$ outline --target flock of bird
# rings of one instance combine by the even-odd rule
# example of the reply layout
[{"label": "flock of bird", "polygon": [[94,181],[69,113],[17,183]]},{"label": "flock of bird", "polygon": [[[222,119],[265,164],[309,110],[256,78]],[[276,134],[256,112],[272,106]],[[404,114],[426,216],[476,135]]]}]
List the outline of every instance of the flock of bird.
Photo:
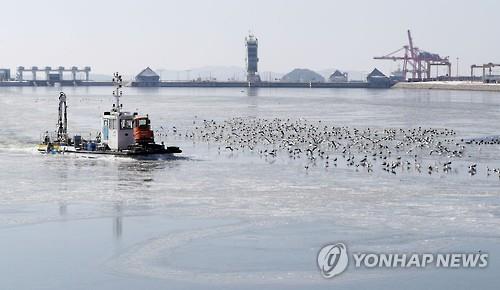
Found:
[{"label": "flock of bird", "polygon": [[[430,174],[441,172],[448,173],[456,171],[453,164],[458,160],[469,159],[468,150],[472,148],[487,145],[500,145],[500,139],[482,140],[478,141],[458,139],[455,131],[450,129],[421,128],[403,129],[388,128],[384,129],[339,127],[319,121],[314,121],[285,119],[234,118],[220,122],[210,120],[203,120],[202,124],[193,125],[193,129],[186,132],[185,137],[195,142],[208,142],[218,144],[218,151],[250,151],[271,159],[281,156],[296,160],[303,160],[305,170],[309,170],[310,166],[335,167],[340,165],[370,172],[378,168],[390,174],[413,170]],[[477,174],[479,169],[476,163],[469,163],[467,172],[472,176]],[[500,179],[500,168],[485,168],[487,175],[497,175]]]}]

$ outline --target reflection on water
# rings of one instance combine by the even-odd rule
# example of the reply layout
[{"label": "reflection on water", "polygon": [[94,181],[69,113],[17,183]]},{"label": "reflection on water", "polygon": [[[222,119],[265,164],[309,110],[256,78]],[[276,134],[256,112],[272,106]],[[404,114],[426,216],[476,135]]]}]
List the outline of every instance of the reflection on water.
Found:
[{"label": "reflection on water", "polygon": [[259,88],[253,87],[250,87],[246,88],[246,93],[248,97],[254,97],[258,96]]},{"label": "reflection on water", "polygon": [[[113,210],[111,211],[112,227],[112,234],[114,238],[118,240],[122,237],[123,231],[123,223],[124,219],[123,206],[123,201],[116,201],[113,206]],[[67,203],[65,202],[60,202],[58,207],[59,211],[59,215],[64,221],[68,221],[67,218],[77,213],[75,212],[71,212]]]},{"label": "reflection on water", "polygon": [[123,210],[122,206],[122,202],[116,202],[114,208],[115,212],[115,216],[113,219],[113,234],[116,239],[120,239],[122,235],[123,229],[123,221],[122,210]]},{"label": "reflection on water", "polygon": [[67,213],[68,208],[67,203],[65,201],[61,201],[59,204],[59,214],[61,217],[65,217],[66,216],[68,212]]}]

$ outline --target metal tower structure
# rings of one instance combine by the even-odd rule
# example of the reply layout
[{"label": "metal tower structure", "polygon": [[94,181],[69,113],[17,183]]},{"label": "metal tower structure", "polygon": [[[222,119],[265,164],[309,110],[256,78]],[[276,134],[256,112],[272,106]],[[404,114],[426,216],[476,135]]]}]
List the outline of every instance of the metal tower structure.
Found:
[{"label": "metal tower structure", "polygon": [[258,60],[259,62],[258,53],[258,39],[254,35],[250,33],[245,39],[246,53],[246,58],[247,80],[249,82],[260,82],[261,80],[258,74]]},{"label": "metal tower structure", "polygon": [[[413,38],[412,38],[410,30],[407,31],[408,40],[408,44],[399,49],[384,56],[374,57],[374,59],[381,60],[391,60],[396,61],[403,60],[403,74],[406,80],[407,79],[421,80],[431,78],[431,68],[434,66],[446,66],[448,70],[447,77],[451,77],[451,63],[448,56],[446,57],[442,57],[438,54],[425,51],[414,46]],[[399,54],[403,51],[403,55]],[[410,77],[407,75],[410,74]]]},{"label": "metal tower structure", "polygon": [[123,84],[122,76],[117,72],[115,72],[112,80],[115,87],[113,91],[113,95],[115,99],[115,104],[113,104],[113,111],[120,113],[122,105],[120,103],[119,99],[123,94],[122,90]]},{"label": "metal tower structure", "polygon": [[59,101],[58,117],[57,132],[57,138],[58,142],[65,144],[68,142],[67,123],[67,111],[66,96],[64,92],[60,92]]}]

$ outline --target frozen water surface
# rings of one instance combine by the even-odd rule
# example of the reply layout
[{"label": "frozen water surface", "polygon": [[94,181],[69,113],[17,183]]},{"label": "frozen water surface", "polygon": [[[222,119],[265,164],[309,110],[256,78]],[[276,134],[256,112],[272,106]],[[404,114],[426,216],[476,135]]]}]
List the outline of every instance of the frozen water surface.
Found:
[{"label": "frozen water surface", "polygon": [[[406,170],[391,174],[375,166],[372,172],[350,166],[339,156],[338,166],[311,165],[306,171],[303,160],[293,160],[283,155],[270,158],[249,150],[227,150],[220,144],[186,138],[184,134],[202,125],[204,120],[223,122],[235,117],[250,119],[291,118],[358,128],[408,128],[427,127],[455,130],[458,138],[487,138],[500,135],[500,95],[496,93],[398,90],[286,89],[147,89],[125,88],[122,101],[126,109],[148,113],[160,135],[156,139],[182,147],[184,154],[163,160],[135,160],[109,157],[87,158],[65,155],[40,155],[33,149],[42,131],[55,128],[58,88],[1,88],[0,167],[0,289],[333,289],[497,289],[500,279],[498,275],[500,231],[500,179],[492,172],[488,177],[486,168],[500,168],[500,144],[469,146],[464,157],[453,161],[453,170],[448,173]],[[316,265],[316,254],[324,244],[345,241],[350,251],[397,252],[489,252],[490,263],[487,269],[459,270],[427,268],[406,270],[354,269],[352,263],[346,272],[331,280],[322,279]],[[63,88],[68,96],[70,130],[76,133],[97,132],[100,113],[111,105],[110,88]],[[468,175],[468,165],[477,163],[477,175]],[[435,163],[434,157],[424,157],[424,162]]]}]

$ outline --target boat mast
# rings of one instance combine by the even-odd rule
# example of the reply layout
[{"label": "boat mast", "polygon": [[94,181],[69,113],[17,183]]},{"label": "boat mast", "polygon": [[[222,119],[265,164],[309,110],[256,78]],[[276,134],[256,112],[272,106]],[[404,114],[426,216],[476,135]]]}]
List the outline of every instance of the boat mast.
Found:
[{"label": "boat mast", "polygon": [[117,71],[115,74],[114,72],[113,83],[115,87],[115,88],[113,92],[113,96],[115,97],[115,104],[112,106],[114,107],[113,110],[114,111],[119,113],[121,108],[120,105],[119,99],[122,95],[122,90],[121,92],[122,84],[122,77]]},{"label": "boat mast", "polygon": [[57,137],[59,142],[63,143],[67,143],[68,139],[67,130],[67,111],[66,96],[64,92],[60,92],[59,101],[59,105],[58,124]]}]

